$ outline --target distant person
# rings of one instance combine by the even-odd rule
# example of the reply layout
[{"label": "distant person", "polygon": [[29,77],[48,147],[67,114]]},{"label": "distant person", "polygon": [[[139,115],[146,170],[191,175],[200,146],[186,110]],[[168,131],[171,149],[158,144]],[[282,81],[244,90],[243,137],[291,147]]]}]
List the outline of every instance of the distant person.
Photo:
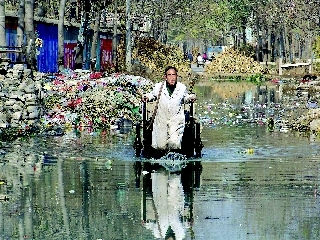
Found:
[{"label": "distant person", "polygon": [[188,58],[191,64],[193,61],[193,56],[191,52],[188,53]]},{"label": "distant person", "polygon": [[188,53],[186,52],[184,52],[184,59],[187,60],[188,58]]},{"label": "distant person", "polygon": [[204,66],[204,60],[200,53],[198,53],[197,60],[197,67],[201,66],[200,65]]},{"label": "distant person", "polygon": [[206,62],[208,59],[208,57],[205,51],[202,56],[203,60]]}]

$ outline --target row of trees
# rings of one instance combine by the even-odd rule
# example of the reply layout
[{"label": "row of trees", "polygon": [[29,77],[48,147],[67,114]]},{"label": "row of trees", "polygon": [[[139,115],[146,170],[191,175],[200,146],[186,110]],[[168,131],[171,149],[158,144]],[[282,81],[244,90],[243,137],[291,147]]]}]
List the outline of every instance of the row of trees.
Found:
[{"label": "row of trees", "polygon": [[239,47],[247,45],[246,38],[246,29],[251,28],[255,39],[256,55],[257,59],[261,61],[274,61],[278,56],[288,61],[294,61],[296,58],[305,59],[312,57],[312,46],[316,37],[319,36],[320,24],[320,0],[229,0],[221,0],[217,1],[207,0],[192,0],[185,14],[181,14],[179,18],[174,19],[170,24],[169,33],[171,40],[201,39],[212,42],[215,44],[227,45],[227,36],[233,39],[235,46]]},{"label": "row of trees", "polygon": [[82,23],[79,32],[77,54],[77,61],[80,65],[83,47],[92,42],[91,53],[91,60],[95,59],[96,49],[100,27],[105,25],[106,16],[111,14],[114,19],[113,24],[114,45],[112,49],[116,49],[116,36],[119,31],[127,38],[127,63],[131,61],[130,57],[132,21],[134,19],[140,21],[148,19],[151,25],[148,35],[164,43],[171,42],[196,41],[201,40],[208,45],[226,45],[231,37],[236,47],[247,47],[247,29],[250,28],[255,39],[254,46],[256,58],[260,61],[273,61],[279,57],[292,62],[295,58],[306,59],[312,57],[312,45],[319,34],[320,24],[320,0],[183,0],[93,0],[89,1],[83,0],[18,0],[12,1],[0,0],[0,43],[5,42],[4,31],[5,8],[10,5],[18,12],[17,46],[24,46],[26,59],[29,65],[34,66],[34,41],[35,37],[34,28],[34,15],[58,19],[59,59],[59,65],[63,67],[63,30],[66,21],[77,21]]}]

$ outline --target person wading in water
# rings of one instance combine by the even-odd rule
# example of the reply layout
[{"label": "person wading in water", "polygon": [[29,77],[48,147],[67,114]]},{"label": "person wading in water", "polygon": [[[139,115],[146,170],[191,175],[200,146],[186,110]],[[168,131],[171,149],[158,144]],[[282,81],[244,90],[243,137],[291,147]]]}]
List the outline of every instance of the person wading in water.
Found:
[{"label": "person wading in water", "polygon": [[144,101],[150,101],[157,100],[156,113],[153,123],[152,138],[152,148],[159,150],[175,151],[179,152],[184,131],[185,126],[184,103],[193,102],[196,98],[195,94],[189,94],[185,85],[177,81],[178,76],[178,72],[176,68],[169,65],[165,70],[165,81],[160,82],[155,85],[152,91],[144,96]]}]

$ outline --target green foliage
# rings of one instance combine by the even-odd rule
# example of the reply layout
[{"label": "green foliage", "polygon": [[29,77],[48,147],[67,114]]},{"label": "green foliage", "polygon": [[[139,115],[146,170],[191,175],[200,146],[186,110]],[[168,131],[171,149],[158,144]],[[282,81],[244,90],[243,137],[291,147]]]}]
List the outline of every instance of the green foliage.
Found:
[{"label": "green foliage", "polygon": [[228,21],[231,25],[231,26],[239,28],[245,26],[246,26],[247,20],[249,18],[252,11],[252,4],[253,0],[230,0],[232,1],[228,1],[229,12]]},{"label": "green foliage", "polygon": [[320,58],[320,36],[318,36],[315,41],[314,45],[313,46],[314,51],[316,55],[316,57]]},{"label": "green foliage", "polygon": [[[240,75],[236,75],[227,77],[225,80],[227,80],[231,82],[240,82],[245,81],[258,85],[260,85],[268,80],[267,79],[263,74],[257,73],[259,74],[255,74],[245,77],[247,76]],[[224,78],[221,76],[219,76],[223,78],[220,79],[223,79]]]},{"label": "green foliage", "polygon": [[200,39],[215,40],[219,40],[227,27],[227,17],[229,13],[229,9],[224,1],[218,2],[193,0],[193,8],[188,8],[187,14],[180,17],[173,18],[169,24],[169,29],[168,36],[169,40],[174,41],[180,41],[186,39]]},{"label": "green foliage", "polygon": [[261,85],[262,83],[266,81],[266,77],[264,75],[260,74],[256,74],[252,75],[246,78],[246,81],[253,83],[257,85]]},{"label": "green foliage", "polygon": [[239,82],[242,80],[242,77],[238,75],[234,76],[232,76],[228,78],[230,81]]},{"label": "green foliage", "polygon": [[[320,37],[319,35],[316,39],[316,40],[313,46],[313,49],[315,53],[316,58],[320,58]],[[319,73],[320,73],[320,63],[318,62],[317,61],[314,65],[314,70]]]}]

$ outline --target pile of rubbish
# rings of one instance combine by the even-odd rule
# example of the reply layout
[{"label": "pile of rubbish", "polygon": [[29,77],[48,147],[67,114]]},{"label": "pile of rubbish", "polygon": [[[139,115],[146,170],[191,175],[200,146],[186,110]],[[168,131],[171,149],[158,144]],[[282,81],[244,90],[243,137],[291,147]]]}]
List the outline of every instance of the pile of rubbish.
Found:
[{"label": "pile of rubbish", "polygon": [[288,85],[282,89],[284,93],[290,96],[285,99],[285,103],[291,107],[286,112],[285,117],[287,121],[290,128],[296,131],[305,132],[311,131],[312,132],[318,134],[320,133],[320,111],[319,106],[320,96],[319,92],[320,88],[320,79],[314,78],[314,80],[306,79],[302,78],[299,83]]},{"label": "pile of rubbish", "polygon": [[139,76],[120,74],[113,74],[109,76],[105,76],[101,73],[92,73],[83,71],[79,72],[74,72],[70,70],[56,76],[52,79],[48,78],[44,80],[44,84],[45,96],[43,100],[44,110],[44,114],[41,119],[42,125],[49,129],[53,126],[70,127],[89,127],[93,129],[109,129],[112,125],[116,125],[122,120],[138,121],[140,118],[139,110],[140,112],[141,97],[145,92],[149,91],[153,85],[152,82]]},{"label": "pile of rubbish", "polygon": [[[164,66],[173,66],[177,68],[180,76],[186,76],[191,70],[188,62],[184,58],[183,52],[179,48],[172,46],[168,46],[162,43],[151,38],[138,38],[135,42],[132,55],[136,62],[138,62],[141,66],[145,67],[150,76],[155,76],[161,78],[163,77]],[[118,58],[120,64],[124,65],[125,47],[123,43],[118,46]]]},{"label": "pile of rubbish", "polygon": [[232,48],[230,48],[216,57],[214,61],[207,65],[205,71],[209,74],[250,74],[263,73],[263,68],[258,62],[254,61],[254,59],[246,56],[242,54],[237,50]]}]

